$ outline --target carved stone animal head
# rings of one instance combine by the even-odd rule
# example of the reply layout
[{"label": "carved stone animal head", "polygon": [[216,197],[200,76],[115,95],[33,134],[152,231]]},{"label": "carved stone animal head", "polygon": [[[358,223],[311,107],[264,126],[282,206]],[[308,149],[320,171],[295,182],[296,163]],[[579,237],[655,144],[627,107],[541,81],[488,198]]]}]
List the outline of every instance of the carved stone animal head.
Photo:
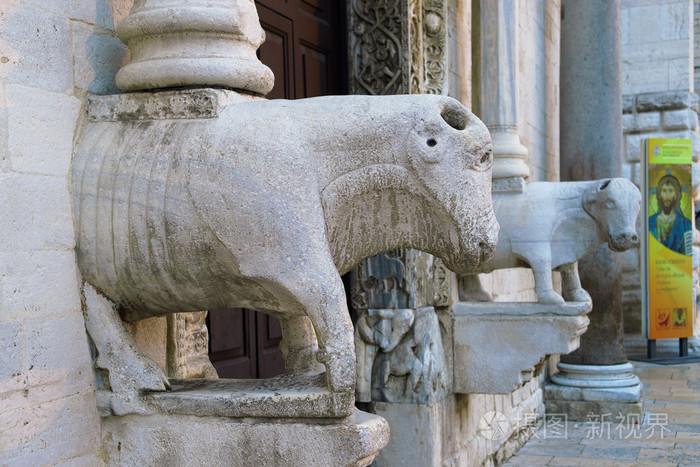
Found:
[{"label": "carved stone animal head", "polygon": [[[470,272],[490,258],[497,243],[499,228],[493,209],[491,195],[491,172],[493,153],[490,135],[485,125],[458,101],[449,97],[430,95],[402,95],[366,98],[357,96],[347,102],[350,129],[338,130],[333,144],[346,148],[339,164],[345,163],[351,157],[362,160],[362,166],[351,171],[346,170],[323,190],[322,198],[331,248],[339,270],[342,274],[363,259],[395,248],[412,248],[430,253],[442,259],[447,267],[458,273]],[[359,136],[352,138],[345,136],[353,132]]]},{"label": "carved stone animal head", "polygon": [[610,249],[617,252],[624,251],[638,244],[639,240],[635,225],[641,202],[641,194],[637,187],[627,179],[621,178],[600,180],[597,188],[585,194],[583,204],[584,208],[597,222],[601,230],[607,237],[607,241]]},{"label": "carved stone animal head", "polygon": [[409,135],[409,159],[416,175],[437,202],[434,214],[446,216],[445,224],[451,226],[445,238],[446,247],[439,254],[447,267],[456,272],[466,272],[472,270],[490,258],[497,244],[499,226],[492,209],[491,192],[491,171],[493,160],[493,150],[490,135],[484,124],[466,108],[453,99],[440,102],[439,112],[429,113],[422,116]]}]

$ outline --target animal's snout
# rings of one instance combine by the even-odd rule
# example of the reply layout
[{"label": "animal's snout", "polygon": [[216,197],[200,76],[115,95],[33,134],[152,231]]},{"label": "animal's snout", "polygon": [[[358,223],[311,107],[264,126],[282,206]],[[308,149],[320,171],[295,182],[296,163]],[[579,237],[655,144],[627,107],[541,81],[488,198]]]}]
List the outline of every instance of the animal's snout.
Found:
[{"label": "animal's snout", "polygon": [[490,223],[489,227],[485,236],[478,244],[481,260],[482,263],[488,261],[493,254],[497,246],[500,227],[494,215]]},{"label": "animal's snout", "polygon": [[639,238],[636,232],[624,232],[614,236],[610,235],[609,244],[610,248],[615,251],[621,252],[633,247],[639,244]]}]

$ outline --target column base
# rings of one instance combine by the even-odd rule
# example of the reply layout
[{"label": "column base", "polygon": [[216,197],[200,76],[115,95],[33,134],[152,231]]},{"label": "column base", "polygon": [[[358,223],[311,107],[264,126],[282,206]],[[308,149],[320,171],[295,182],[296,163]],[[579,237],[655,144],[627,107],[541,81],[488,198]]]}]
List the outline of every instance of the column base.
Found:
[{"label": "column base", "polygon": [[626,421],[635,420],[641,423],[643,414],[642,385],[639,379],[631,373],[633,366],[629,363],[614,365],[578,365],[558,363],[560,373],[553,375],[550,382],[544,387],[544,399],[547,414],[566,414],[569,421],[586,421],[607,416],[608,420],[624,417]]}]

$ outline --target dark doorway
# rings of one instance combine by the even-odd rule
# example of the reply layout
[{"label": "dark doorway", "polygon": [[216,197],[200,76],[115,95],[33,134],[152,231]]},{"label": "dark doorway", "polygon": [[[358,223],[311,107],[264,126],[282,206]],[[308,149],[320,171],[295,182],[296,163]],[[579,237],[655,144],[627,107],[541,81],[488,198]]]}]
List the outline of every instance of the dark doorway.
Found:
[{"label": "dark doorway", "polygon": [[[261,61],[273,70],[276,85],[266,98],[273,99],[293,99],[347,93],[345,42],[345,0],[255,0],[261,24],[266,33],[266,40],[258,52]],[[207,320],[209,331],[209,357],[221,378],[266,378],[284,373],[284,363],[278,348],[281,338],[281,326],[276,318],[251,310],[238,308],[222,310],[210,310]]]}]

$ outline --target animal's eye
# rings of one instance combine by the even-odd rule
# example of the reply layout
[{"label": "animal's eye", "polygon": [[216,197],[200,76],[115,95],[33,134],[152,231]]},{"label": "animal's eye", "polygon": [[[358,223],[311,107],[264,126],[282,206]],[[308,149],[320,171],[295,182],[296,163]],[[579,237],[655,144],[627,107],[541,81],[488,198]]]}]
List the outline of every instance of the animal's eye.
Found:
[{"label": "animal's eye", "polygon": [[483,150],[476,163],[474,167],[480,170],[484,170],[488,169],[491,165],[493,157],[493,150],[491,145]]},{"label": "animal's eye", "polygon": [[613,200],[607,200],[604,205],[605,208],[607,209],[611,209],[615,208],[616,204]]},{"label": "animal's eye", "polygon": [[429,147],[433,147],[437,145],[437,143],[436,139],[432,138],[429,138],[426,143]]}]

